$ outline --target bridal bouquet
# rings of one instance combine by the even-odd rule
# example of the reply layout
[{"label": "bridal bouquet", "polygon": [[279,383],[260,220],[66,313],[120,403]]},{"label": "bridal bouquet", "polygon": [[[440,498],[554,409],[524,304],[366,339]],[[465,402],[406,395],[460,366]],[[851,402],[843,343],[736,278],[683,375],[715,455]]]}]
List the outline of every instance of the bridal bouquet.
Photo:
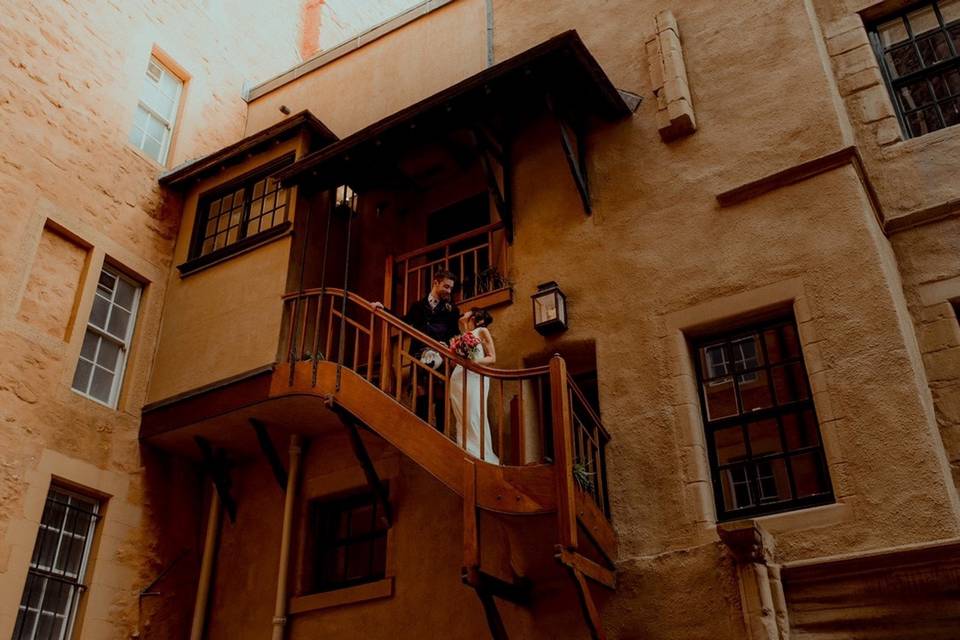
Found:
[{"label": "bridal bouquet", "polygon": [[472,333],[468,332],[453,338],[450,342],[450,349],[457,355],[463,358],[471,360],[476,360],[483,356],[480,340]]}]

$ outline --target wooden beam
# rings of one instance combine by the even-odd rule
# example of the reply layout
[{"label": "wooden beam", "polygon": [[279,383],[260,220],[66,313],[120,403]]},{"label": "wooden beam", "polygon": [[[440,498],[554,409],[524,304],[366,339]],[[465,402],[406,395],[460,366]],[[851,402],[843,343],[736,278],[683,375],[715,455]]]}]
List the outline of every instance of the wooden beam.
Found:
[{"label": "wooden beam", "polygon": [[584,575],[578,569],[567,566],[573,578],[585,620],[589,628],[592,640],[606,640],[606,636],[602,627],[602,622],[598,610],[597,610]]},{"label": "wooden beam", "polygon": [[476,465],[469,458],[464,458],[464,484],[463,505],[464,509],[463,518],[464,553],[463,568],[464,573],[472,582],[474,578],[472,573],[468,576],[468,572],[479,571],[480,561],[479,532],[477,513],[476,486]]},{"label": "wooden beam", "polygon": [[278,484],[283,492],[287,491],[288,476],[279,455],[270,439],[265,425],[258,420],[251,418],[249,421],[256,434],[259,445],[267,460],[273,474]]},{"label": "wooden beam", "polygon": [[611,589],[616,589],[616,577],[614,571],[606,568],[598,564],[576,552],[572,552],[564,548],[560,545],[556,545],[556,550],[555,559],[565,566],[571,569],[575,569],[587,577],[602,585]]},{"label": "wooden beam", "polygon": [[582,132],[567,119],[557,108],[552,97],[547,92],[546,99],[548,108],[557,120],[560,136],[560,141],[572,176],[581,199],[584,211],[588,216],[592,213],[591,199],[586,164],[586,148]]},{"label": "wooden beam", "polygon": [[549,369],[551,397],[552,429],[554,441],[554,468],[556,479],[558,531],[559,541],[564,548],[576,549],[578,545],[577,537],[578,533],[576,513],[575,490],[572,470],[573,462],[572,437],[572,427],[566,365],[564,361],[558,354],[550,359]]},{"label": "wooden beam", "polygon": [[477,593],[482,605],[491,635],[494,640],[508,640],[506,629],[494,600],[493,595],[478,588]]},{"label": "wooden beam", "polygon": [[221,503],[227,511],[231,523],[235,523],[237,508],[237,504],[230,494],[231,483],[227,461],[222,449],[215,454],[212,445],[204,437],[194,435],[194,439],[200,450],[204,465],[210,474]]},{"label": "wooden beam", "polygon": [[361,465],[369,485],[377,497],[384,512],[388,525],[393,525],[392,508],[389,501],[389,495],[386,487],[380,479],[360,435],[355,418],[341,407],[334,405],[332,409],[347,428],[354,453]]},{"label": "wooden beam", "polygon": [[[504,226],[505,233],[508,243],[513,243],[513,220],[511,190],[511,169],[509,153],[506,145],[502,145],[499,150],[491,145],[487,137],[478,126],[472,126],[469,131],[486,179],[488,191],[494,202]],[[491,160],[497,161],[501,169],[502,187],[495,173]]]}]

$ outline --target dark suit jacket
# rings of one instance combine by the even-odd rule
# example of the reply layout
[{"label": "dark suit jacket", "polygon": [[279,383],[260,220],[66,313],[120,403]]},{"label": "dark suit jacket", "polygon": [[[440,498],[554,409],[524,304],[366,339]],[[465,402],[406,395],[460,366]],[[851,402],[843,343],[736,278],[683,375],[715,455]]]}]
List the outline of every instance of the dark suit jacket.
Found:
[{"label": "dark suit jacket", "polygon": [[[430,308],[428,298],[425,297],[412,305],[402,320],[408,324],[429,336],[446,344],[452,338],[460,334],[459,325],[460,311],[455,303],[441,301],[434,310]],[[415,340],[411,344],[410,353],[417,356],[424,350],[425,344]]]}]

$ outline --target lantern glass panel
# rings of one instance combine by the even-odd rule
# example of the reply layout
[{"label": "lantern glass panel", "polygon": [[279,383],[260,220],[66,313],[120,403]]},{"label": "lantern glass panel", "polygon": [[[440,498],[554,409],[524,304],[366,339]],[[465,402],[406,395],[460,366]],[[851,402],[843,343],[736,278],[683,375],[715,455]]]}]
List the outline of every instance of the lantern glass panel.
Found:
[{"label": "lantern glass panel", "polygon": [[[550,322],[557,321],[559,312],[557,302],[558,296],[552,291],[538,296],[535,300],[536,310],[536,321],[538,325]],[[565,319],[560,318],[561,322]]]}]

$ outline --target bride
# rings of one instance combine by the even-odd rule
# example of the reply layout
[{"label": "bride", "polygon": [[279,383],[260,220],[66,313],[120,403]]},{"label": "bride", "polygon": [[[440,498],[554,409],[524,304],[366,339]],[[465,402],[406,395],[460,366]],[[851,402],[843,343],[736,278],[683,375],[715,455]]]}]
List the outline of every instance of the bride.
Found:
[{"label": "bride", "polygon": [[[458,364],[452,372],[450,379],[450,403],[459,433],[463,433],[465,420],[465,447],[467,452],[492,464],[500,464],[499,459],[493,450],[493,442],[486,408],[489,389],[489,379],[472,371],[467,371],[466,382],[466,411],[464,411],[464,369]],[[475,308],[463,314],[460,320],[461,333],[471,333],[480,341],[480,347],[470,359],[480,365],[490,366],[496,362],[496,355],[493,338],[488,328],[493,319],[486,310]],[[481,457],[481,427],[483,431],[483,454]]]}]

